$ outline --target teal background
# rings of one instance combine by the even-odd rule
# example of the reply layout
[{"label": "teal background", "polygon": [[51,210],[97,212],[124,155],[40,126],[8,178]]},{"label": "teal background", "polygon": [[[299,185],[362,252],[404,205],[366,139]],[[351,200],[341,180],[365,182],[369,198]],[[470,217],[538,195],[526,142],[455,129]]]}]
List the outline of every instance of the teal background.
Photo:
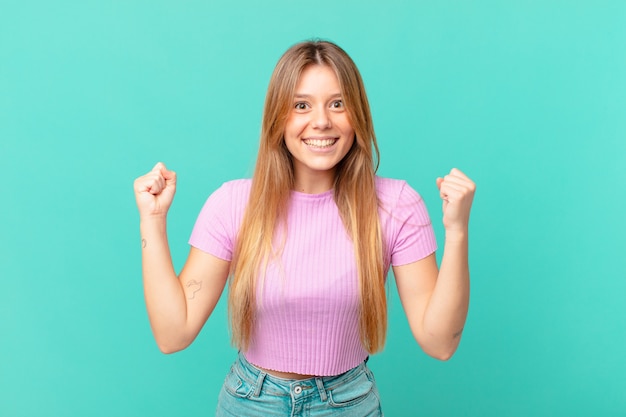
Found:
[{"label": "teal background", "polygon": [[382,153],[380,175],[406,179],[427,201],[440,243],[444,240],[435,178],[457,165],[478,183],[471,225],[472,300],[463,342],[454,358],[444,364],[424,355],[412,338],[395,291],[391,284],[389,338],[384,352],[371,358],[387,416],[626,416],[626,223],[623,212],[626,199],[626,1],[319,1],[306,3],[286,1],[0,1],[0,381],[0,416],[207,416],[213,413],[219,388],[236,353],[230,348],[224,302],[220,304],[191,348],[171,356],[160,354],[150,334],[142,294],[138,221],[131,182],[161,159],[179,174],[179,188],[169,219],[169,235],[176,267],[180,270],[188,252],[187,238],[203,201],[222,181],[251,175],[255,158],[265,90],[275,63],[287,46],[317,36],[338,42],[357,62],[366,84]]}]

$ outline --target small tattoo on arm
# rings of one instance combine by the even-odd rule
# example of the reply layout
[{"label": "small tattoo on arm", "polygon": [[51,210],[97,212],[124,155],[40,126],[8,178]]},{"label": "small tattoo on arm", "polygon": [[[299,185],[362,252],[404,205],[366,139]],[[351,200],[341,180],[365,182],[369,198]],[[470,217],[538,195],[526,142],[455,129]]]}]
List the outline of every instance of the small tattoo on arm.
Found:
[{"label": "small tattoo on arm", "polygon": [[194,299],[196,293],[200,290],[202,286],[202,282],[200,281],[192,280],[185,284],[185,288],[189,289],[187,296],[188,299]]},{"label": "small tattoo on arm", "polygon": [[141,242],[142,248],[146,248],[147,241],[145,241],[147,240],[142,238]]},{"label": "small tattoo on arm", "polygon": [[463,328],[461,329],[455,333],[453,334],[453,338],[455,339],[461,336],[462,333],[464,329]]}]

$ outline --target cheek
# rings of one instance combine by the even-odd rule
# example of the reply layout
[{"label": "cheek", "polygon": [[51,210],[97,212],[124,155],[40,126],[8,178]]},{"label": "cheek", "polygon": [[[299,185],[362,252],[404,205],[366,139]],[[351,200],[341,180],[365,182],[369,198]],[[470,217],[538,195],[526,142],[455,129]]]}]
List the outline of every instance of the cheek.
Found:
[{"label": "cheek", "polygon": [[285,125],[285,136],[294,136],[301,132],[305,125],[303,124],[301,120],[298,120],[298,118],[290,117]]},{"label": "cheek", "polygon": [[347,126],[343,131],[344,136],[349,139],[350,148],[356,141],[355,131],[350,127],[352,126]]},{"label": "cheek", "polygon": [[345,152],[346,156],[356,145],[356,141],[353,136],[351,141],[347,144]]},{"label": "cheek", "polygon": [[348,115],[342,114],[336,121],[336,126],[338,126],[346,136],[351,135],[349,136],[354,136],[354,130],[347,116]]}]

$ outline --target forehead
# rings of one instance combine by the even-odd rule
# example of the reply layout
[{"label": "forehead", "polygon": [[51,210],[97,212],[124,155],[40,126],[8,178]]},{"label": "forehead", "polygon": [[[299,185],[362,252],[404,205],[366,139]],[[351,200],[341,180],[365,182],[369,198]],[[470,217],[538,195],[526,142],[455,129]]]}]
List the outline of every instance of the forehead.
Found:
[{"label": "forehead", "polygon": [[321,92],[333,90],[333,93],[341,93],[340,83],[334,70],[330,66],[314,64],[308,66],[303,69],[296,85],[296,93],[315,92]]}]

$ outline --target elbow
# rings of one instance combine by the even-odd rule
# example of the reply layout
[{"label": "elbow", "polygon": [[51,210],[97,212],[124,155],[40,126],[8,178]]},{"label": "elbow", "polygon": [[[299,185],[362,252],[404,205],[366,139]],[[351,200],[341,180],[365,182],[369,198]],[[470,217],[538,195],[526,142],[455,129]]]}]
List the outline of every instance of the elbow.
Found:
[{"label": "elbow", "polygon": [[164,354],[172,354],[183,350],[189,346],[193,341],[195,337],[190,334],[179,327],[172,329],[158,329],[158,331],[153,328],[153,333],[154,339],[159,350]]},{"label": "elbow", "polygon": [[429,356],[440,361],[449,361],[456,352],[460,342],[460,337],[456,336],[452,337],[447,337],[444,335],[437,334],[433,332],[425,332],[421,334],[414,334],[416,340],[424,352]]},{"label": "elbow", "polygon": [[454,354],[455,351],[453,349],[452,351],[448,350],[449,351],[444,350],[439,352],[434,353],[430,353],[429,356],[433,357],[433,358],[444,362],[450,360]]},{"label": "elbow", "polygon": [[421,345],[424,352],[429,356],[433,358],[443,362],[448,361],[452,358],[457,349],[458,345],[459,344],[455,344],[451,346],[427,346]]},{"label": "elbow", "polygon": [[156,340],[158,348],[161,352],[161,353],[169,355],[183,350],[190,344],[188,343],[177,343],[170,340]]},{"label": "elbow", "polygon": [[168,355],[175,353],[183,349],[180,348],[177,348],[169,345],[159,344],[157,344],[159,349],[161,353]]}]

